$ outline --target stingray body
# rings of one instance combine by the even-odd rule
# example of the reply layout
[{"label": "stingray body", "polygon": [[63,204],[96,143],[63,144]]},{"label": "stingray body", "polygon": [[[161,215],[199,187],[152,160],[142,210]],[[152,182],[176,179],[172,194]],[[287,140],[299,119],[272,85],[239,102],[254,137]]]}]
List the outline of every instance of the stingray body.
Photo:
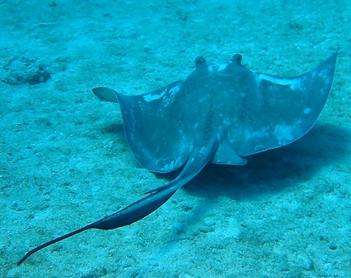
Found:
[{"label": "stingray body", "polygon": [[177,81],[163,88],[145,94],[133,96],[123,94],[108,88],[101,87],[93,89],[93,92],[100,100],[119,103],[122,112],[126,136],[136,158],[142,166],[153,172],[166,173],[181,169],[179,175],[171,182],[161,187],[149,191],[145,197],[107,217],[43,244],[29,251],[17,264],[20,264],[34,253],[48,246],[88,229],[100,229],[107,230],[125,226],[140,220],[154,211],[167,201],[178,189],[187,183],[209,163],[232,165],[245,165],[247,156],[287,145],[302,137],[312,128],[324,106],[332,84],[337,54],[332,55],[313,70],[303,75],[293,78],[284,78],[250,71],[241,64],[241,55],[235,54],[227,65],[208,65],[203,57],[196,58],[194,71],[183,81]]}]

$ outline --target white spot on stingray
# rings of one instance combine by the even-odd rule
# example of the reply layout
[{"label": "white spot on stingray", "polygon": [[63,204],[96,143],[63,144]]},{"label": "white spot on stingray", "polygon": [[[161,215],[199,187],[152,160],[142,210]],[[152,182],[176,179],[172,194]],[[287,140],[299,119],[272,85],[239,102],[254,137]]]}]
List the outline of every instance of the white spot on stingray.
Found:
[{"label": "white spot on stingray", "polygon": [[208,67],[208,71],[211,72],[215,71],[217,69],[217,65],[209,65]]},{"label": "white spot on stingray", "polygon": [[207,148],[204,146],[202,146],[199,151],[200,154],[205,154]]},{"label": "white spot on stingray", "polygon": [[265,148],[266,147],[262,144],[258,145],[257,144],[254,148],[255,153],[257,151],[259,151]]},{"label": "white spot on stingray", "polygon": [[292,127],[288,125],[283,124],[275,126],[273,133],[274,135],[277,139],[280,145],[281,144],[285,144],[293,140],[292,129]]},{"label": "white spot on stingray", "polygon": [[226,69],[225,68],[229,65],[227,64],[222,64],[218,65],[218,71],[222,71]]},{"label": "white spot on stingray", "polygon": [[166,90],[163,91],[159,94],[148,94],[143,96],[143,99],[147,102],[149,102],[160,99],[162,97]]},{"label": "white spot on stingray", "polygon": [[276,78],[276,77],[264,74],[258,74],[258,78],[260,82],[263,79],[279,85],[291,85],[292,81],[293,81],[292,79],[280,78]]},{"label": "white spot on stingray", "polygon": [[171,170],[176,168],[180,163],[179,159],[175,159],[177,160],[172,160],[168,163],[163,166],[162,168],[165,170]]},{"label": "white spot on stingray", "polygon": [[159,93],[155,93],[147,94],[143,96],[144,101],[149,102],[160,99],[163,97],[165,98],[164,100],[166,105],[169,104],[169,103],[174,96],[179,90],[179,85],[173,87],[168,90],[166,89],[162,91]]},{"label": "white spot on stingray", "polygon": [[210,65],[208,66],[208,70],[211,72],[219,71],[223,71],[227,66],[229,64],[220,64],[218,65]]},{"label": "white spot on stingray", "polygon": [[[250,144],[254,149],[255,152],[264,149],[264,145],[260,144],[255,145],[251,145],[251,144],[255,144],[266,140],[269,136],[269,128],[268,127],[261,129],[257,130],[249,129],[245,129],[243,135],[245,141],[250,142]],[[232,144],[235,142],[231,142]]]},{"label": "white spot on stingray", "polygon": [[223,125],[226,126],[230,126],[231,122],[229,118],[227,117],[225,117],[223,121]]},{"label": "white spot on stingray", "polygon": [[255,139],[259,141],[264,140],[262,139],[268,136],[268,128],[269,127],[258,130],[246,129],[244,131],[244,138],[246,138],[246,140],[255,140]]},{"label": "white spot on stingray", "polygon": [[291,90],[301,90],[302,88],[302,83],[300,79],[297,79],[293,81],[290,85]]},{"label": "white spot on stingray", "polygon": [[172,87],[169,91],[171,95],[175,94],[176,93],[179,91],[179,85]]},{"label": "white spot on stingray", "polygon": [[304,114],[310,114],[311,112],[311,108],[307,107],[305,107],[303,111]]},{"label": "white spot on stingray", "polygon": [[[319,76],[322,80],[323,78],[324,85],[327,86],[330,84],[331,84],[332,79],[331,77],[330,70],[328,69],[324,69],[318,72],[318,78]],[[321,90],[322,94],[325,94],[326,90]]]},{"label": "white spot on stingray", "polygon": [[173,100],[176,93],[179,91],[180,87],[179,85],[172,87],[168,92],[168,94],[164,94],[164,96],[162,100],[164,105],[166,106],[170,105],[170,102],[171,104]]},{"label": "white spot on stingray", "polygon": [[324,80],[325,85],[327,85],[331,84],[331,78],[329,77]]},{"label": "white spot on stingray", "polygon": [[281,78],[268,75],[260,73],[261,74],[257,74],[256,80],[259,88],[260,85],[262,80],[268,81],[274,84],[269,88],[273,91],[277,91],[281,90],[277,87],[273,85],[289,86],[291,90],[295,91],[300,90],[300,91],[304,91],[306,90],[305,85],[305,80],[303,77],[295,78]]},{"label": "white spot on stingray", "polygon": [[168,166],[167,164],[167,168],[169,169],[173,169],[176,163],[175,159],[174,161],[173,159]]},{"label": "white spot on stingray", "polygon": [[328,80],[329,78],[329,71],[328,69],[324,69],[318,72],[318,76],[324,79]]}]

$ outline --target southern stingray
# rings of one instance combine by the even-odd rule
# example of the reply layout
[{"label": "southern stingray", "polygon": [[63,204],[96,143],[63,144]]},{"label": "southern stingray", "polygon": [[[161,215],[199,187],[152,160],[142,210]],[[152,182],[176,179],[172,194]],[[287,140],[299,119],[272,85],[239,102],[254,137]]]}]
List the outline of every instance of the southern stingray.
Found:
[{"label": "southern stingray", "polygon": [[34,253],[57,242],[89,229],[97,229],[108,230],[129,225],[147,216],[161,206],[180,188],[189,182],[208,164],[245,165],[247,156],[288,145],[305,135],[313,126],[326,102],[328,94],[331,88],[335,69],[336,52],[311,71],[295,78],[284,78],[251,71],[242,65],[240,54],[235,54],[227,65],[209,65],[203,57],[196,58],[194,71],[183,81],[176,81],[163,88],[144,94],[134,96],[121,93],[105,87],[94,88],[93,92],[100,100],[119,103],[123,117],[125,132],[128,142],[138,162],[151,172],[167,173],[179,170],[178,176],[167,184],[149,191],[146,196],[115,213],[41,245],[29,251],[17,264],[19,265]]}]

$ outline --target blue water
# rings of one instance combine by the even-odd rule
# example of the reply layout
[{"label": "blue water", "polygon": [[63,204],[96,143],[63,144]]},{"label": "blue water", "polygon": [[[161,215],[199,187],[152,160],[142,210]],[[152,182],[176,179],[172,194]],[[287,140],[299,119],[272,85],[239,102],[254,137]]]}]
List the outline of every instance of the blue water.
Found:
[{"label": "blue water", "polygon": [[[0,222],[0,277],[351,277],[351,247],[350,243],[351,221],[350,175],[351,97],[350,27],[351,5],[346,1],[272,1],[188,1],[184,0],[154,1],[0,1]],[[287,77],[295,76],[311,70],[336,50],[338,54],[334,82],[327,102],[314,128],[303,138],[288,146],[251,156],[245,166],[210,165],[152,215],[130,226],[110,231],[90,230],[39,251],[18,267],[16,262],[30,249],[117,211],[144,196],[144,192],[165,184],[177,175],[156,175],[139,165],[125,137],[121,111],[117,103],[99,102],[90,89],[99,86],[110,87],[127,94],[138,95],[186,78],[194,69],[194,59],[202,54],[209,64],[226,64],[235,53],[241,53],[243,65],[252,71]],[[201,103],[196,99],[192,105],[196,109]]]}]

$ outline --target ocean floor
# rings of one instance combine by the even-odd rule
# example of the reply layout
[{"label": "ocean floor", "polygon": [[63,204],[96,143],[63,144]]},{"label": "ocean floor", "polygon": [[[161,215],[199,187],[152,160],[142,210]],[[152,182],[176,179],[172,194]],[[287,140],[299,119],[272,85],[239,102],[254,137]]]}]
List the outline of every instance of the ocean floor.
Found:
[{"label": "ocean floor", "polygon": [[[348,1],[300,0],[226,1],[222,0],[114,1],[39,1],[0,0],[0,277],[247,277],[351,277],[351,6]],[[332,92],[317,124],[307,136],[289,146],[250,157],[247,166],[209,166],[193,181],[173,196],[171,200],[147,218],[128,227],[110,231],[91,230],[61,242],[37,253],[20,266],[15,264],[29,249],[116,211],[143,196],[143,192],[166,183],[169,178],[151,173],[137,164],[124,136],[121,114],[118,105],[99,102],[90,90],[97,86],[107,86],[133,94],[144,93],[186,77],[194,68],[194,58],[201,54],[211,63],[224,63],[235,53],[243,54],[243,64],[252,70],[284,76],[293,76],[309,71],[334,51],[338,51],[337,67]]]}]

